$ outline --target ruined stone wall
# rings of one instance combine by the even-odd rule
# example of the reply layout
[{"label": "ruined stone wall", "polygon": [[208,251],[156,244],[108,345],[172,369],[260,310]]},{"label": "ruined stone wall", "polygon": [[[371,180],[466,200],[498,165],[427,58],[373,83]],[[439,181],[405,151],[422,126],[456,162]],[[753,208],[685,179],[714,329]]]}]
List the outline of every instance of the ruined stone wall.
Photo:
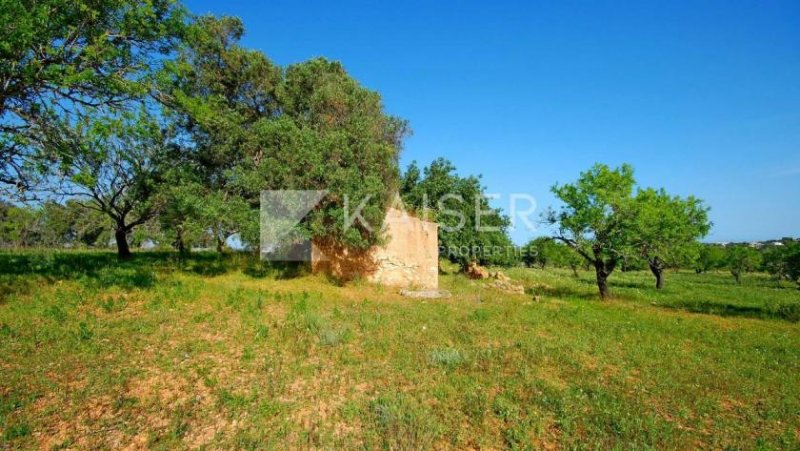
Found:
[{"label": "ruined stone wall", "polygon": [[312,247],[312,267],[315,272],[325,272],[337,278],[347,280],[357,277],[362,277],[372,282],[395,287],[427,289],[438,289],[438,224],[421,220],[396,209],[389,209],[385,220],[386,240],[384,245],[375,247],[365,252],[355,253],[342,249],[315,243]]}]

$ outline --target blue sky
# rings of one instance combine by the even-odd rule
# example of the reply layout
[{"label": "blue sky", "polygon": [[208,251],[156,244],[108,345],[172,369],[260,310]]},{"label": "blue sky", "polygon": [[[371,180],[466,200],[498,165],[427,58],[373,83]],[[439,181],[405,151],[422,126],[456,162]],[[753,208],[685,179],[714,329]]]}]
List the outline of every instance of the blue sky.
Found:
[{"label": "blue sky", "polygon": [[[423,165],[440,155],[452,160],[462,174],[481,174],[489,192],[500,194],[497,206],[507,205],[510,193],[531,193],[541,209],[556,204],[548,189],[555,182],[570,182],[597,161],[612,165],[631,162],[641,185],[666,188],[670,193],[699,196],[711,206],[713,229],[708,241],[751,240],[800,235],[800,2],[709,2],[548,2],[392,2],[212,1],[188,0],[192,12],[241,16],[248,30],[242,44],[261,50],[281,66],[320,56],[341,61],[354,78],[382,94],[388,112],[408,119],[415,134],[408,140],[402,159],[404,165],[415,159]],[[529,231],[519,226],[511,235],[517,243],[548,230]]]}]

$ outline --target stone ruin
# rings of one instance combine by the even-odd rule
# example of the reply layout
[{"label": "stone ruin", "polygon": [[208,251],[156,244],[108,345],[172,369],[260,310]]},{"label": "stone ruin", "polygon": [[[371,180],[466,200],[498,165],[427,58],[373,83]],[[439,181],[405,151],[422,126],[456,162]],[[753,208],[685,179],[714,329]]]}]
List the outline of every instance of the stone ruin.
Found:
[{"label": "stone ruin", "polygon": [[338,246],[314,242],[311,249],[311,264],[313,272],[322,272],[341,280],[352,280],[359,277],[371,282],[394,287],[424,290],[436,290],[438,286],[438,224],[420,219],[395,208],[390,208],[385,219],[386,240],[383,245],[374,247],[364,252],[353,252]]}]

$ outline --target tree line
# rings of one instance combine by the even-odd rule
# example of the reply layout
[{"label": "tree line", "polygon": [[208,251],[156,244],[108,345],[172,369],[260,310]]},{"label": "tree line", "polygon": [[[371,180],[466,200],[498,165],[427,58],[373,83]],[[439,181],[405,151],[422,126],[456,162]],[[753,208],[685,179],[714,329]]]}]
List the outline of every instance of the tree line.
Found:
[{"label": "tree line", "polygon": [[[259,241],[259,195],[262,190],[324,190],[329,192],[298,225],[299,236],[362,251],[384,240],[380,232],[386,211],[399,196],[406,207],[440,223],[440,247],[467,251],[442,255],[465,268],[472,262],[488,265],[511,265],[521,261],[512,254],[487,254],[480,249],[513,246],[507,233],[511,220],[490,204],[479,176],[460,175],[452,163],[441,158],[420,169],[415,162],[402,172],[398,159],[411,128],[406,120],[387,113],[379,94],[359,84],[338,62],[320,58],[280,67],[259,51],[240,45],[245,29],[239,18],[192,14],[176,0],[27,0],[2,3],[0,18],[5,25],[0,33],[0,242],[6,246],[116,246],[119,258],[131,258],[130,246],[150,240],[188,253],[195,246],[223,249],[226,239],[235,233],[256,249]],[[553,259],[576,270],[584,265],[594,269],[601,298],[609,296],[608,279],[615,269],[645,263],[661,289],[665,270],[696,253],[695,261],[714,260],[693,249],[710,228],[705,203],[693,196],[681,197],[637,185],[630,165],[613,168],[599,164],[581,174],[576,182],[552,187],[562,206],[547,211],[543,219],[554,231],[552,239],[573,253]],[[745,248],[726,259],[735,277],[758,265]],[[768,264],[769,270],[797,279],[791,252],[780,263]],[[364,203],[358,214],[366,223],[348,221],[348,200]],[[477,229],[478,216],[492,230]]]},{"label": "tree line", "polygon": [[[552,186],[552,191],[563,204],[557,209],[547,210],[544,218],[554,231],[552,239],[576,253],[584,265],[595,271],[600,298],[609,298],[608,279],[615,269],[647,268],[653,273],[657,290],[663,288],[666,268],[690,267],[698,272],[726,268],[739,284],[743,273],[760,269],[770,272],[780,280],[791,280],[800,284],[800,243],[788,239],[782,245],[759,251],[747,245],[716,246],[701,244],[699,240],[706,236],[712,225],[708,218],[709,206],[694,196],[683,197],[669,194],[664,190],[637,185],[632,166],[625,164],[613,169],[603,164],[597,164],[581,174],[576,182]],[[553,246],[534,241],[532,245],[547,248],[552,252]],[[565,259],[571,267],[576,268],[575,255]]]},{"label": "tree line", "polygon": [[[0,15],[5,24],[0,37],[0,185],[6,245],[105,245],[113,241],[121,258],[131,258],[130,246],[146,238],[187,253],[194,246],[222,248],[233,233],[256,249],[259,241],[259,195],[262,190],[325,190],[329,193],[298,226],[300,236],[362,250],[382,241],[380,230],[387,208],[398,193],[414,208],[422,209],[420,194],[452,190],[467,197],[464,208],[488,203],[477,177],[458,175],[453,164],[439,159],[422,171],[414,164],[402,175],[398,162],[404,138],[411,132],[407,121],[386,112],[379,94],[360,85],[339,62],[318,58],[280,68],[261,52],[240,45],[245,29],[238,17],[195,16],[176,0],[45,0],[4,3]],[[507,242],[508,219],[493,209],[487,219],[499,226],[500,232],[442,235],[442,240],[476,243]],[[347,222],[347,202],[367,201],[359,213],[367,224]]]},{"label": "tree line", "polygon": [[[668,269],[694,271],[698,274],[709,272],[728,272],[736,283],[740,285],[743,275],[752,272],[762,272],[770,274],[777,282],[786,281],[800,285],[800,241],[792,238],[785,238],[772,244],[756,247],[749,243],[739,243],[719,244],[695,242],[686,247],[677,259],[672,260],[667,264]],[[579,270],[592,269],[588,262],[566,245],[548,236],[543,236],[531,240],[525,245],[520,253],[520,260],[526,267],[539,269],[552,268],[570,269],[577,278]],[[621,272],[649,270],[647,261],[633,254],[624,257],[620,267]],[[661,287],[664,287],[662,274]]]}]

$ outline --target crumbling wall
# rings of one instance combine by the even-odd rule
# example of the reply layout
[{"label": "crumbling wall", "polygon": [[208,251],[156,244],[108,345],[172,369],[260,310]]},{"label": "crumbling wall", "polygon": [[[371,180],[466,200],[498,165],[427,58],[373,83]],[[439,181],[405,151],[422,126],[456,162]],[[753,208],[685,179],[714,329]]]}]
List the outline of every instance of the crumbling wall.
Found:
[{"label": "crumbling wall", "polygon": [[327,245],[317,242],[313,243],[311,257],[313,271],[318,272],[325,272],[339,279],[348,280],[361,277],[372,282],[390,286],[407,288],[438,289],[438,224],[411,216],[402,211],[392,208],[387,211],[385,223],[386,243],[363,252],[352,252],[334,245]]}]

